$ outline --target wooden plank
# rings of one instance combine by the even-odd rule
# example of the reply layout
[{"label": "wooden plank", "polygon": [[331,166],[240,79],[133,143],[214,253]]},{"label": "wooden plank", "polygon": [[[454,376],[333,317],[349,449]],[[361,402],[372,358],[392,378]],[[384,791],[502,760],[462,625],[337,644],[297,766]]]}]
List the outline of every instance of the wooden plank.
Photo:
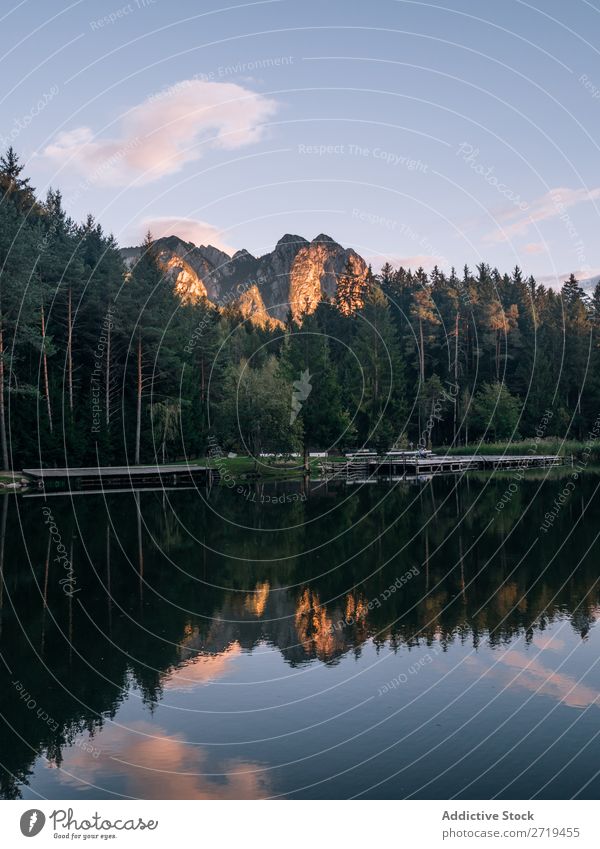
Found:
[{"label": "wooden plank", "polygon": [[518,469],[528,469],[562,465],[565,461],[560,455],[465,455],[439,456],[429,453],[425,456],[419,456],[415,453],[402,455],[390,453],[380,456],[366,453],[347,455],[346,471],[347,479],[365,478],[370,476],[377,477],[400,477],[426,475],[438,475],[462,472],[470,470],[507,471]]},{"label": "wooden plank", "polygon": [[155,466],[87,467],[28,469],[23,469],[22,472],[25,476],[37,479],[103,478],[114,477],[120,477],[125,479],[148,476],[159,477],[169,475],[191,475],[214,471],[213,467],[196,465],[191,466],[183,465]]}]

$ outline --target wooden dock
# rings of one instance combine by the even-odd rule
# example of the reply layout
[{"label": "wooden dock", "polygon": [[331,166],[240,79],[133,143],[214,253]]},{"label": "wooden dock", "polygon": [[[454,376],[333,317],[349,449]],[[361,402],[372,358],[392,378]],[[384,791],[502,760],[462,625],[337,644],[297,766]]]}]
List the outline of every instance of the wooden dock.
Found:
[{"label": "wooden dock", "polygon": [[347,483],[359,483],[384,479],[411,479],[461,473],[471,471],[500,471],[523,470],[564,465],[565,459],[558,455],[452,455],[437,456],[430,452],[420,454],[416,452],[391,452],[385,455],[378,455],[373,452],[364,451],[348,455],[344,468]]},{"label": "wooden dock", "polygon": [[121,488],[166,487],[186,486],[211,483],[219,479],[219,470],[208,466],[181,464],[167,465],[122,466],[106,467],[23,469],[22,474],[41,490],[51,489],[56,490],[82,490],[95,489],[100,490]]}]

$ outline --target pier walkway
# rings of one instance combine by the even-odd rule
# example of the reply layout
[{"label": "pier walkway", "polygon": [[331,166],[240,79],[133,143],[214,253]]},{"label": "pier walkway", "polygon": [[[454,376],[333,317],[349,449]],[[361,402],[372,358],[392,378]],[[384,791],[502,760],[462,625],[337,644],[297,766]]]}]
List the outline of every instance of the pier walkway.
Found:
[{"label": "pier walkway", "polygon": [[172,486],[212,483],[220,477],[217,469],[200,465],[174,464],[172,465],[160,465],[66,468],[23,469],[22,474],[40,489],[112,489],[118,487],[137,488],[141,487]]},{"label": "pier walkway", "polygon": [[408,452],[395,451],[379,456],[375,452],[361,451],[353,454],[348,453],[346,463],[342,465],[347,483],[354,483],[383,478],[395,479],[427,477],[450,474],[456,474],[468,471],[489,471],[522,470],[564,465],[566,459],[558,455],[452,455],[437,456],[431,452]]}]

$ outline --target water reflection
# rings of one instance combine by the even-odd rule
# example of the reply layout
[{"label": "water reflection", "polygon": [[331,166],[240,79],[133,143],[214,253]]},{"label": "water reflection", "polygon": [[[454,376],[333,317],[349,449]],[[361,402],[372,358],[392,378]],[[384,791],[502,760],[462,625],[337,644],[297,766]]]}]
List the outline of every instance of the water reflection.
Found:
[{"label": "water reflection", "polygon": [[[250,798],[274,795],[352,795],[378,784],[381,795],[448,794],[455,782],[434,758],[402,779],[386,753],[423,721],[430,722],[426,747],[448,747],[448,771],[457,757],[449,742],[461,722],[471,722],[479,703],[493,730],[504,710],[514,734],[526,720],[528,699],[566,709],[595,712],[600,692],[595,666],[578,647],[587,643],[599,609],[597,556],[594,545],[598,514],[595,473],[586,474],[548,535],[538,532],[548,505],[562,486],[559,472],[546,481],[535,473],[523,480],[502,512],[495,509],[507,479],[438,480],[418,486],[366,487],[352,491],[314,484],[303,500],[286,499],[294,485],[272,485],[271,495],[284,498],[264,509],[264,497],[253,500],[231,491],[120,494],[48,499],[78,592],[64,593],[64,568],[42,517],[43,500],[4,496],[0,526],[0,736],[2,796],[14,799],[32,789],[47,795],[112,795],[180,798]],[[447,728],[433,718],[448,703],[458,705]],[[359,772],[354,766],[369,752],[381,753]],[[487,776],[479,787],[483,796],[500,779]],[[479,775],[477,756],[472,755],[467,777]],[[380,696],[383,687],[394,679],[404,682]],[[322,754],[332,745],[336,766]],[[389,721],[400,710],[401,727]],[[528,734],[534,760],[535,735]]]},{"label": "water reflection", "polygon": [[112,725],[103,735],[101,757],[92,762],[83,748],[72,747],[61,765],[59,782],[66,797],[89,789],[89,785],[103,787],[114,782],[115,766],[120,767],[119,796],[134,798],[195,799],[253,799],[269,797],[271,791],[268,776],[261,774],[260,764],[234,759],[223,759],[215,766],[201,749],[171,735],[165,727],[145,721],[134,721],[126,727]]}]

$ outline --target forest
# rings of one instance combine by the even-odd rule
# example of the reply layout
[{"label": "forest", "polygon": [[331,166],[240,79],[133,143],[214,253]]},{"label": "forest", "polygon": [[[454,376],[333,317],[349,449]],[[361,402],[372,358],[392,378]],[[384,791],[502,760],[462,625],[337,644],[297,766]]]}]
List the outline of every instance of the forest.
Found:
[{"label": "forest", "polygon": [[475,269],[418,271],[388,265],[358,282],[349,273],[339,278],[336,299],[322,302],[299,322],[261,327],[242,315],[234,302],[218,307],[204,299],[184,304],[161,269],[148,233],[139,261],[127,269],[115,239],[90,215],[80,224],[70,218],[58,189],[38,198],[15,151],[11,147],[0,159],[0,448],[3,468],[153,462],[203,457],[210,451],[250,454],[343,450],[364,446],[384,450],[396,445],[463,446],[488,441],[557,437],[584,440],[595,425],[600,409],[599,357],[600,283],[589,296],[572,275],[559,292],[539,284],[519,268],[504,274],[482,261]]}]

